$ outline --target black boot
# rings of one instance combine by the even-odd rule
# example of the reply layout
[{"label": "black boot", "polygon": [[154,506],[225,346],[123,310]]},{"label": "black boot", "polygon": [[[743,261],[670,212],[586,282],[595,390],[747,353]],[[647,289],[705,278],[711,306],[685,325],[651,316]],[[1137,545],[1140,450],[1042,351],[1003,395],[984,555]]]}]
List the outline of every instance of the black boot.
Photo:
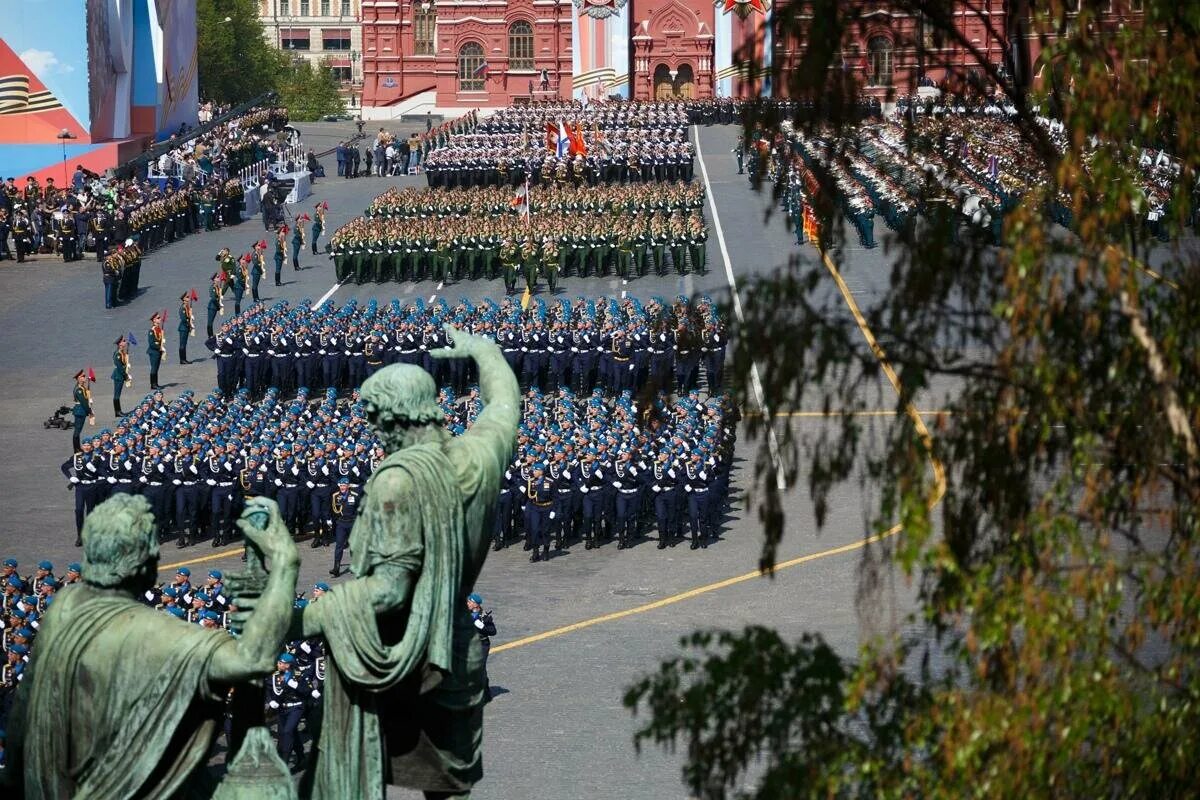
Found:
[{"label": "black boot", "polygon": [[184,548],[190,545],[188,530],[184,528],[180,533],[177,543],[177,548]]},{"label": "black boot", "polygon": [[186,351],[181,347],[178,352],[179,364],[182,365],[186,365],[190,363],[186,356]]},{"label": "black boot", "polygon": [[152,390],[158,390],[161,388],[158,383],[158,372],[152,372],[150,376],[150,382]]},{"label": "black boot", "polygon": [[114,414],[118,418],[122,417],[123,415],[119,399],[114,398],[113,403]]},{"label": "black boot", "polygon": [[329,570],[330,575],[335,578],[340,576],[341,572],[341,568],[339,564],[335,564],[334,567]]},{"label": "black boot", "polygon": [[530,558],[531,563],[539,562],[540,560],[539,552],[535,549]]},{"label": "black boot", "polygon": [[81,535],[77,533],[77,535],[74,546],[78,548],[83,546],[82,545]]},{"label": "black boot", "polygon": [[550,545],[548,541],[543,548],[542,560],[547,562],[550,558]]}]

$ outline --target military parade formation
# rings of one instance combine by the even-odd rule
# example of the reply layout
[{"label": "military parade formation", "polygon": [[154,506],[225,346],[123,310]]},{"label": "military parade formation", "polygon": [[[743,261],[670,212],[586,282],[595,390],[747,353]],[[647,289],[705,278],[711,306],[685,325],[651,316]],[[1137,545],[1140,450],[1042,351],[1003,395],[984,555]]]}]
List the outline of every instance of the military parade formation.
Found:
[{"label": "military parade formation", "polygon": [[587,188],[567,185],[531,190],[520,195],[495,187],[425,192],[394,188],[375,199],[365,215],[341,227],[330,237],[335,273],[338,282],[436,281],[503,278],[509,293],[521,282],[532,292],[542,278],[553,293],[562,277],[592,277],[616,275],[626,279],[652,274],[704,272],[708,231],[703,215],[703,188],[679,182],[644,186]]}]

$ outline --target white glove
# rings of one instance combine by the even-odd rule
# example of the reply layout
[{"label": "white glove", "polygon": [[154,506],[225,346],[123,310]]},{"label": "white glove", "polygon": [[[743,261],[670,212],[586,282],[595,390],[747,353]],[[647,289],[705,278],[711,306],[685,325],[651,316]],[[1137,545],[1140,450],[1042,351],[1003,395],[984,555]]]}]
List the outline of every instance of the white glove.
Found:
[{"label": "white glove", "polygon": [[589,492],[590,491],[588,487],[584,486],[580,487],[580,491],[585,494]]},{"label": "white glove", "polygon": [[685,485],[685,491],[690,493],[694,489],[689,485]]},{"label": "white glove", "polygon": [[213,486],[217,485],[215,480],[210,478],[205,481],[206,485]]},{"label": "white glove", "polygon": [[651,487],[652,491],[657,493],[662,491],[662,487],[656,485]]},{"label": "white glove", "polygon": [[556,514],[552,511],[549,515],[549,519],[553,520],[556,518]]},{"label": "white glove", "polygon": [[179,479],[173,479],[172,483],[177,486],[181,485],[181,480]]},{"label": "white glove", "polygon": [[268,704],[271,709],[278,709],[280,704],[276,701],[272,700]]},{"label": "white glove", "polygon": [[480,630],[484,630],[485,626],[482,619],[476,618],[473,623],[476,628]]},{"label": "white glove", "polygon": [[78,484],[80,481],[78,477],[72,476],[70,479],[70,483],[74,484]]},{"label": "white glove", "polygon": [[310,489],[314,488],[315,484],[311,481],[306,481],[306,487]]}]

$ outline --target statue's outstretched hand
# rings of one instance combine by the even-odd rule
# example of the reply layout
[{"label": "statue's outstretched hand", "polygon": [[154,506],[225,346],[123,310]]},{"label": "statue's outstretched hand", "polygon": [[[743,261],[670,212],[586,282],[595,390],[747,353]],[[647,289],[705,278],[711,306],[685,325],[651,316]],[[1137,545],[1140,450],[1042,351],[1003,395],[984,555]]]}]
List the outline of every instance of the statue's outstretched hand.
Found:
[{"label": "statue's outstretched hand", "polygon": [[490,339],[463,331],[449,324],[444,324],[444,329],[453,347],[446,347],[430,351],[430,357],[438,359],[475,357],[482,349],[494,347],[494,343]]},{"label": "statue's outstretched hand", "polygon": [[259,497],[248,500],[241,516],[237,521],[237,525],[248,541],[254,543],[271,562],[292,561],[299,562],[299,554],[291,534],[281,517],[277,503],[272,499]]}]

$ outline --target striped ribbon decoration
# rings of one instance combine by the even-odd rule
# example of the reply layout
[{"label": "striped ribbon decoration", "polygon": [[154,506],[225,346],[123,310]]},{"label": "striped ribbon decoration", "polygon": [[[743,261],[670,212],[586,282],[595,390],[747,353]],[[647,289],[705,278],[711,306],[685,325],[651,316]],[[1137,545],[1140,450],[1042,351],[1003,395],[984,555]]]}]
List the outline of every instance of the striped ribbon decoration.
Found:
[{"label": "striped ribbon decoration", "polygon": [[0,77],[0,115],[9,115],[27,113],[34,113],[63,107],[61,103],[47,90],[30,93],[29,88],[30,79],[28,75],[11,75]]}]

